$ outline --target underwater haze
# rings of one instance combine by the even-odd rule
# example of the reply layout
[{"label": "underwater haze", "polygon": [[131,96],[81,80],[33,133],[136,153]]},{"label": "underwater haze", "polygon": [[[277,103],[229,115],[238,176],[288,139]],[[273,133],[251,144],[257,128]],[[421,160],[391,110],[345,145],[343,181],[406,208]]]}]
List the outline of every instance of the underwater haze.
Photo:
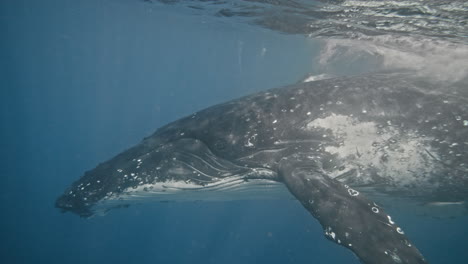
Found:
[{"label": "underwater haze", "polygon": [[[95,166],[137,143],[163,125],[209,106],[268,89],[331,76],[356,75],[374,71],[407,71],[445,87],[468,87],[467,4],[462,1],[426,1],[425,6],[418,6],[419,1],[384,1],[402,9],[387,8],[376,1],[190,1],[93,0],[1,0],[0,5],[0,81],[1,155],[0,178],[3,187],[0,196],[1,263],[269,263],[360,263],[352,252],[325,239],[321,225],[308,214],[297,200],[264,200],[217,202],[183,202],[151,203],[113,210],[105,215],[87,219],[68,213],[64,214],[54,206],[55,201],[71,183]],[[468,263],[468,221],[466,201],[462,201],[458,207],[402,209],[399,203],[387,208],[430,263]]]}]

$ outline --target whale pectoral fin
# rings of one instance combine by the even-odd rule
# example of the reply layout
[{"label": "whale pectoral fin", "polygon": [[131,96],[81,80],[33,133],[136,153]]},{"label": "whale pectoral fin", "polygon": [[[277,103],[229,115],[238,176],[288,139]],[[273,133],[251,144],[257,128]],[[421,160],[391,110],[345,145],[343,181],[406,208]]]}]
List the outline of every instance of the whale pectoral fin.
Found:
[{"label": "whale pectoral fin", "polygon": [[290,191],[302,204],[320,223],[325,231],[325,236],[334,242],[350,249],[358,256],[362,263],[371,264],[388,264],[401,263],[406,264],[427,263],[417,248],[411,244],[402,231],[392,220],[390,216],[386,214],[384,210],[358,192],[329,177],[318,170],[318,166],[311,166],[285,160],[281,162],[279,171],[282,179]]}]

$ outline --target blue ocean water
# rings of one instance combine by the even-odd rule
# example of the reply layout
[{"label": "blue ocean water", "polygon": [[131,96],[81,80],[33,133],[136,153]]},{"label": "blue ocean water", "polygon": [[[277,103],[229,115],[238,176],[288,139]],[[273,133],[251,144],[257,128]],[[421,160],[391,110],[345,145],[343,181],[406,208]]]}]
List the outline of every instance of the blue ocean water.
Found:
[{"label": "blue ocean water", "polygon": [[[54,207],[54,201],[68,185],[97,164],[132,146],[164,124],[209,106],[258,91],[294,83],[311,73],[320,73],[324,70],[337,75],[361,73],[372,67],[375,62],[367,57],[348,61],[333,61],[325,67],[314,61],[325,44],[302,35],[292,35],[256,26],[193,12],[180,6],[152,4],[145,1],[79,0],[48,0],[44,1],[4,0],[0,2],[0,42],[1,154],[0,231],[1,236],[0,261],[6,263],[359,263],[351,252],[324,239],[322,227],[295,201],[261,201],[170,203],[147,204],[113,211],[104,217],[83,219],[71,214],[63,214]],[[466,263],[467,253],[468,216],[441,219],[394,210],[394,216],[431,263]]]}]

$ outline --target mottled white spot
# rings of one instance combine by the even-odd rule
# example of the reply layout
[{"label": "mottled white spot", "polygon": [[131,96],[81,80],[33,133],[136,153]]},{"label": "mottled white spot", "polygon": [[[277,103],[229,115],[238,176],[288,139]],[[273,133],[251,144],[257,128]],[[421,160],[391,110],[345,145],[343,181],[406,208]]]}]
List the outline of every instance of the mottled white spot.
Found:
[{"label": "mottled white spot", "polygon": [[117,169],[117,170],[119,173],[123,171],[122,169]]},{"label": "mottled white spot", "polygon": [[366,114],[364,113],[367,113],[367,111],[368,110],[364,109],[363,108],[362,113]]},{"label": "mottled white spot", "polygon": [[254,145],[251,141],[251,140],[255,140],[255,139],[258,134],[256,134],[252,135],[252,136],[248,138],[247,143],[244,145],[247,147],[254,147]]},{"label": "mottled white spot", "polygon": [[350,247],[353,245],[351,243],[347,245]]},{"label": "mottled white spot", "polygon": [[393,225],[394,224],[395,224],[394,220],[393,222],[390,215],[387,215],[387,216],[389,223]]},{"label": "mottled white spot", "polygon": [[375,213],[379,213],[379,209],[376,207],[372,207],[372,211]]},{"label": "mottled white spot", "polygon": [[[307,112],[306,116],[307,114],[308,116],[311,115],[311,112]],[[468,123],[468,121],[466,121],[467,123]],[[467,124],[467,125],[468,125],[468,124]]]},{"label": "mottled white spot", "polygon": [[468,126],[468,120],[464,120],[463,123],[464,126]]},{"label": "mottled white spot", "polygon": [[[433,139],[420,135],[415,131],[406,131],[402,134],[398,126],[387,126],[374,122],[364,122],[354,117],[334,114],[330,114],[329,116],[315,119],[308,123],[304,129],[320,133],[321,129],[331,132],[331,135],[338,140],[337,144],[325,145],[324,150],[329,153],[346,162],[346,170],[349,171],[355,170],[355,173],[361,183],[373,183],[375,180],[370,173],[363,173],[367,168],[371,168],[377,172],[380,176],[392,181],[392,183],[402,185],[408,185],[422,180],[418,175],[429,175],[433,172],[436,165],[427,152],[432,153],[435,158],[439,158],[436,151],[432,151],[429,144]],[[331,177],[337,177],[347,171],[342,171],[336,170],[331,172]],[[391,124],[390,120],[386,124]],[[414,174],[415,170],[419,174]],[[331,137],[329,133],[327,137]],[[392,144],[389,143],[393,140]]]},{"label": "mottled white spot", "polygon": [[276,124],[277,122],[277,120],[275,120],[271,123]]}]

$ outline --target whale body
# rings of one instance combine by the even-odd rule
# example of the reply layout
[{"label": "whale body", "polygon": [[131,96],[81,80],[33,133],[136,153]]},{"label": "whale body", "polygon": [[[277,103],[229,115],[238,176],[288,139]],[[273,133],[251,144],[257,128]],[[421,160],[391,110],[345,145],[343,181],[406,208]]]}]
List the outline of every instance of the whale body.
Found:
[{"label": "whale body", "polygon": [[441,89],[405,74],[395,73],[382,73],[320,80],[265,91],[205,109],[164,126],[138,144],[87,172],[57,199],[55,207],[86,217],[130,204],[149,201],[225,200],[270,198],[277,199],[296,199],[320,222],[328,239],[353,251],[363,263],[426,263],[425,259],[383,208],[367,197],[379,195],[424,201],[428,203],[464,203],[468,194],[468,96],[463,89]]}]

